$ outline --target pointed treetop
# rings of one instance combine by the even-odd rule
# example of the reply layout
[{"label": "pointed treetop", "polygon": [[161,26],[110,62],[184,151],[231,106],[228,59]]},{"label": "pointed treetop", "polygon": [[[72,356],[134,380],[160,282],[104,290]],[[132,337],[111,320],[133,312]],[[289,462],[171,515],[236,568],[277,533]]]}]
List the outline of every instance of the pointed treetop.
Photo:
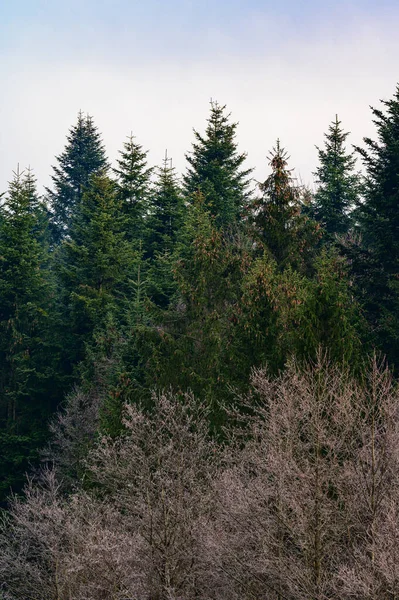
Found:
[{"label": "pointed treetop", "polygon": [[234,224],[239,220],[250,194],[248,190],[249,182],[248,177],[253,169],[242,169],[243,164],[247,157],[246,153],[238,153],[236,138],[237,123],[230,123],[230,114],[226,114],[226,106],[211,100],[211,108],[204,136],[194,130],[195,141],[192,147],[192,151],[185,156],[189,164],[187,173],[184,178],[185,190],[189,197],[200,189],[204,195],[208,206],[215,217],[219,226]]},{"label": "pointed treetop", "polygon": [[256,235],[262,241],[262,246],[268,249],[280,265],[295,264],[301,265],[305,252],[311,249],[317,237],[316,228],[303,212],[303,198],[306,193],[296,182],[292,174],[293,169],[288,168],[289,156],[278,140],[269,157],[269,162],[272,172],[263,183],[257,183],[261,194],[252,204],[252,214],[251,218]]},{"label": "pointed treetop", "polygon": [[290,185],[294,183],[295,180],[292,176],[294,169],[288,169],[288,162],[290,157],[286,151],[281,145],[279,139],[276,140],[276,145],[268,155],[269,165],[273,171],[264,182],[258,183],[259,189],[265,194],[269,194],[271,202],[275,202],[281,204],[283,199],[280,194],[288,193],[289,199],[290,197],[292,202],[292,193],[299,189],[297,186],[291,188]]},{"label": "pointed treetop", "polygon": [[129,241],[137,244],[139,240],[143,239],[145,224],[145,220],[148,214],[149,194],[150,179],[153,169],[147,166],[147,156],[148,152],[143,150],[142,146],[136,142],[134,137],[131,133],[124,144],[117,162],[117,167],[113,169],[116,179],[116,188],[117,196],[121,202],[121,209],[126,218],[126,229]]},{"label": "pointed treetop", "polygon": [[118,193],[122,200],[128,203],[133,204],[139,203],[148,190],[148,185],[153,169],[147,167],[147,159],[148,151],[144,151],[141,145],[135,141],[135,136],[131,133],[126,142],[124,142],[123,149],[119,152],[120,156],[117,160],[117,168],[112,169],[116,176]]},{"label": "pointed treetop", "polygon": [[18,164],[16,169],[13,173],[13,179],[9,182],[8,191],[5,195],[5,201],[3,205],[4,210],[14,213],[22,209],[32,211],[36,209],[39,203],[39,200],[37,195],[36,178],[33,171],[30,167],[24,170],[20,170],[20,165]]},{"label": "pointed treetop", "polygon": [[399,84],[392,99],[381,101],[386,111],[371,107],[374,118],[373,122],[377,129],[377,141],[364,137],[365,148],[356,147],[357,151],[361,154],[366,170],[365,202],[361,205],[359,213],[361,222],[363,227],[364,241],[368,248],[389,273],[398,273],[399,255],[399,123]]},{"label": "pointed treetop", "polygon": [[167,150],[160,166],[156,171],[156,179],[151,197],[150,210],[151,216],[149,220],[149,236],[151,249],[152,253],[171,252],[176,241],[177,232],[181,226],[184,209],[184,202],[178,177],[175,169],[172,165],[172,159],[168,157]]},{"label": "pointed treetop", "polygon": [[73,214],[80,202],[85,189],[90,183],[90,177],[94,174],[108,169],[109,167],[101,137],[90,114],[84,115],[80,110],[77,122],[70,130],[67,136],[67,144],[64,150],[56,159],[57,163],[53,168],[54,173],[52,178],[54,190],[47,189],[53,215],[54,236],[57,241],[61,240],[68,232]]},{"label": "pointed treetop", "polygon": [[355,172],[356,162],[354,153],[346,150],[345,143],[349,133],[343,130],[337,114],[329,126],[328,132],[324,134],[324,148],[317,147],[319,161],[319,165],[314,173],[317,187],[311,212],[314,219],[319,222],[324,231],[322,242],[328,244],[336,241],[336,236],[346,234],[352,225],[351,212],[357,203],[360,190],[360,175]]}]

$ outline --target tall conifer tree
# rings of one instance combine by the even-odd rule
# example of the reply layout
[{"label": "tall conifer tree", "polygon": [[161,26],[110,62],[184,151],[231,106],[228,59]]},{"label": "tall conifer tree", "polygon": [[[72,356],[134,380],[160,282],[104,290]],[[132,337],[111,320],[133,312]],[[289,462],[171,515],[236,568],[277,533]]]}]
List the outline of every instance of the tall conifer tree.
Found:
[{"label": "tall conifer tree", "polygon": [[369,138],[364,138],[365,148],[357,148],[363,159],[367,171],[365,201],[361,206],[360,215],[365,244],[372,252],[374,256],[384,268],[385,272],[393,274],[399,272],[399,83],[394,96],[391,100],[381,100],[383,106],[386,110],[372,108],[373,115],[378,137],[377,142]]},{"label": "tall conifer tree", "polygon": [[52,358],[49,348],[49,335],[48,324],[51,307],[51,290],[45,267],[46,261],[45,249],[42,244],[45,237],[43,230],[42,210],[36,192],[35,179],[30,171],[22,173],[18,170],[9,186],[9,190],[1,209],[0,246],[0,482],[0,494],[10,491],[9,486],[21,484],[29,460],[34,458],[37,446],[44,443],[46,428],[45,418],[51,408],[51,398],[49,381],[55,374],[51,372]]},{"label": "tall conifer tree", "polygon": [[246,203],[250,195],[248,188],[249,184],[248,177],[253,169],[242,169],[247,154],[238,152],[236,138],[237,123],[231,123],[229,119],[230,115],[226,113],[226,106],[222,106],[211,100],[211,109],[205,136],[194,130],[195,141],[191,152],[185,156],[190,166],[184,179],[186,193],[190,196],[200,190],[204,196],[206,203],[219,226],[230,225],[239,221]]},{"label": "tall conifer tree", "polygon": [[83,194],[92,174],[98,173],[108,167],[105,151],[100,135],[91,116],[79,112],[77,124],[72,127],[67,138],[67,144],[63,152],[56,157],[57,163],[53,168],[52,178],[54,189],[47,191],[52,211],[55,241],[62,239],[68,232],[73,214],[80,203]]},{"label": "tall conifer tree", "polygon": [[174,260],[174,252],[179,232],[183,223],[185,208],[184,199],[175,170],[172,165],[172,160],[165,154],[162,166],[157,171],[157,177],[152,191],[150,205],[150,215],[147,230],[147,247],[148,253],[152,260],[151,268],[152,296],[158,306],[166,307],[176,290],[176,284],[173,272]]},{"label": "tall conifer tree", "polygon": [[133,249],[126,239],[126,225],[125,216],[121,210],[121,202],[117,197],[114,184],[105,173],[92,176],[90,184],[84,193],[77,212],[72,221],[69,238],[64,241],[61,249],[59,271],[64,290],[68,327],[74,338],[72,345],[72,361],[76,363],[83,358],[84,344],[90,340],[95,329],[102,327],[110,315],[120,314],[123,309],[124,300],[128,295],[129,279],[134,259]]},{"label": "tall conifer tree", "polygon": [[148,210],[149,183],[152,172],[152,168],[148,168],[147,163],[147,156],[148,152],[143,150],[142,146],[135,142],[135,137],[131,134],[120,153],[120,157],[117,161],[117,168],[113,169],[116,179],[116,185],[117,195],[121,203],[121,207],[126,216],[127,238],[131,241],[138,241],[143,239],[144,233],[145,220]]},{"label": "tall conifer tree", "polygon": [[264,245],[269,249],[279,265],[284,266],[288,264],[295,265],[302,265],[307,252],[314,244],[318,238],[317,225],[302,212],[302,190],[295,182],[292,176],[292,170],[288,169],[288,155],[277,140],[276,148],[269,154],[269,162],[272,172],[264,182],[259,184],[261,195],[252,203],[252,221],[257,235]]},{"label": "tall conifer tree", "polygon": [[349,133],[343,131],[338,116],[330,125],[328,131],[325,135],[325,144],[323,149],[318,148],[319,165],[314,174],[316,179],[317,189],[312,208],[312,215],[322,226],[324,233],[322,242],[330,243],[335,240],[336,235],[341,235],[347,233],[351,225],[351,212],[357,203],[360,190],[360,175],[354,171],[356,160],[353,153],[347,153],[345,143]]},{"label": "tall conifer tree", "polygon": [[363,241],[363,252],[359,261],[354,263],[358,269],[357,274],[370,321],[378,341],[392,362],[398,363],[399,343],[399,303],[398,299],[399,287],[399,84],[392,99],[381,101],[385,110],[372,108],[373,121],[377,129],[377,141],[364,137],[365,148],[356,148],[361,153],[366,170],[365,198],[359,209],[359,218]]},{"label": "tall conifer tree", "polygon": [[162,167],[157,170],[157,177],[151,197],[149,226],[150,246],[150,251],[153,256],[157,253],[172,252],[174,248],[177,234],[182,224],[183,215],[185,207],[182,193],[177,176],[176,171],[166,153],[163,162]]}]

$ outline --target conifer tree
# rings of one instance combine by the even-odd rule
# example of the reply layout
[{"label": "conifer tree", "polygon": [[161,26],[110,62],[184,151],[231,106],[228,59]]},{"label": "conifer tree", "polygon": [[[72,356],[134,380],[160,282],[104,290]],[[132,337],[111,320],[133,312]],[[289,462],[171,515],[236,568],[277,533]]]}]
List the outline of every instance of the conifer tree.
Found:
[{"label": "conifer tree", "polygon": [[320,223],[323,229],[322,243],[330,243],[335,240],[335,236],[347,233],[351,225],[351,212],[357,204],[360,190],[360,175],[354,171],[356,162],[354,154],[346,152],[345,143],[349,133],[343,131],[337,115],[335,120],[330,124],[328,132],[325,136],[325,144],[323,149],[318,148],[319,165],[314,174],[316,179],[317,189],[312,208],[312,217]]},{"label": "conifer tree", "polygon": [[150,216],[148,220],[146,248],[151,261],[151,278],[153,286],[151,292],[154,302],[165,309],[177,288],[173,273],[174,259],[174,252],[179,233],[182,226],[185,209],[184,200],[175,170],[172,166],[172,161],[168,157],[166,152],[162,167],[157,170],[157,177],[152,192],[150,202]]},{"label": "conifer tree", "polygon": [[89,342],[95,329],[102,326],[110,314],[114,315],[123,310],[124,300],[128,296],[129,280],[134,260],[133,248],[126,239],[126,219],[121,209],[121,201],[117,198],[114,184],[104,172],[93,176],[82,198],[80,205],[71,225],[69,238],[65,239],[61,247],[59,271],[63,287],[68,314],[66,317],[69,329],[75,338],[72,345],[72,356],[75,363],[83,358],[84,343]]},{"label": "conifer tree", "polygon": [[263,183],[258,184],[261,195],[252,203],[252,221],[258,238],[264,246],[268,248],[279,265],[284,267],[288,264],[299,266],[303,264],[306,255],[313,246],[318,237],[316,224],[302,212],[302,190],[295,182],[291,174],[292,170],[288,169],[288,155],[277,140],[276,148],[269,154],[269,162],[272,172]]},{"label": "conifer tree", "polygon": [[382,101],[383,109],[372,108],[378,139],[364,138],[365,148],[357,148],[361,155],[366,169],[365,198],[359,209],[359,218],[363,242],[362,253],[354,263],[363,300],[367,309],[369,319],[378,341],[392,362],[396,363],[399,350],[399,304],[398,300],[399,260],[399,84],[392,99]]},{"label": "conifer tree", "polygon": [[347,265],[344,259],[333,248],[323,250],[313,263],[314,273],[310,276],[293,269],[290,264],[283,270],[279,269],[275,261],[266,253],[257,257],[250,263],[241,283],[242,294],[239,306],[238,321],[235,333],[238,339],[237,345],[242,351],[243,358],[241,371],[248,373],[253,366],[267,364],[269,369],[275,372],[283,368],[290,356],[295,356],[299,359],[315,358],[321,346],[328,351],[331,357],[339,363],[348,361],[354,371],[361,363],[361,341],[364,330],[364,324],[359,304],[354,300]]},{"label": "conifer tree", "polygon": [[54,190],[47,190],[52,212],[53,234],[56,242],[62,239],[68,232],[73,214],[79,205],[86,186],[88,185],[91,175],[99,172],[108,167],[105,151],[100,135],[91,116],[79,112],[77,124],[72,127],[67,138],[67,144],[63,152],[56,157],[57,165],[53,167],[53,173],[52,178]]},{"label": "conifer tree", "polygon": [[1,209],[0,248],[0,455],[0,494],[9,493],[11,485],[21,484],[29,459],[33,459],[38,445],[43,444],[46,431],[45,417],[51,408],[51,397],[49,380],[54,378],[52,353],[49,349],[49,334],[48,325],[51,307],[51,289],[47,275],[45,249],[42,244],[44,238],[42,213],[36,190],[35,180],[31,171],[23,172],[17,170],[9,186],[9,190]]},{"label": "conifer tree", "polygon": [[184,209],[184,202],[182,193],[179,184],[176,171],[166,153],[163,162],[162,167],[157,170],[157,178],[151,198],[149,226],[150,246],[150,251],[152,255],[165,252],[172,252],[175,246],[177,234],[182,224]]},{"label": "conifer tree", "polygon": [[204,136],[194,130],[195,141],[191,152],[186,155],[189,167],[184,179],[186,194],[190,196],[200,190],[204,195],[206,203],[219,226],[229,225],[239,221],[246,203],[250,195],[248,177],[253,169],[242,169],[246,157],[245,153],[238,153],[236,138],[237,123],[231,123],[229,119],[230,115],[226,113],[226,106],[222,106],[211,100],[211,109],[207,128]]},{"label": "conifer tree", "polygon": [[229,393],[228,385],[240,385],[243,379],[242,358],[242,347],[237,347],[235,330],[240,309],[240,284],[248,262],[252,241],[244,239],[243,231],[222,230],[215,224],[216,218],[211,214],[202,193],[198,191],[188,209],[178,241],[174,270],[177,287],[175,311],[164,335],[169,347],[159,380],[166,386],[170,381],[179,389],[189,388],[209,402],[212,407],[212,425],[217,427],[223,419],[218,400],[225,400]]},{"label": "conifer tree", "polygon": [[121,202],[121,206],[126,216],[127,238],[131,241],[143,240],[145,219],[148,212],[148,205],[149,185],[152,169],[147,167],[147,152],[143,150],[141,145],[135,142],[135,136],[131,135],[124,144],[124,148],[120,153],[120,157],[117,161],[117,168],[113,169],[116,179],[116,184],[117,196]]},{"label": "conifer tree", "polygon": [[357,148],[362,157],[367,171],[365,201],[361,206],[360,215],[363,235],[365,243],[379,263],[383,266],[386,273],[397,273],[399,269],[399,124],[399,83],[393,98],[387,101],[381,101],[386,110],[371,108],[377,130],[378,140],[374,141],[369,138],[364,138],[365,148]]}]

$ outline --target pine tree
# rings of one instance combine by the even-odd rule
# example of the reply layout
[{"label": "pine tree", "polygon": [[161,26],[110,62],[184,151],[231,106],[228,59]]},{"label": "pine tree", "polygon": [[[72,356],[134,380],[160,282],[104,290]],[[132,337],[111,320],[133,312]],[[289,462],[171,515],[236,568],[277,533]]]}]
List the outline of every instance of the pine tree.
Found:
[{"label": "pine tree", "polygon": [[250,195],[248,177],[253,169],[241,169],[246,158],[246,153],[239,154],[237,149],[236,136],[237,123],[229,123],[230,115],[225,112],[227,106],[222,106],[211,100],[211,109],[205,136],[194,130],[195,142],[191,153],[185,155],[189,165],[188,171],[184,179],[186,194],[190,196],[199,190],[203,193],[208,207],[215,217],[218,226],[229,225],[239,221]]},{"label": "pine tree", "polygon": [[257,236],[264,246],[268,248],[279,265],[284,267],[288,264],[298,266],[302,265],[307,254],[312,248],[318,237],[316,224],[302,212],[303,205],[302,201],[303,191],[295,182],[291,174],[292,170],[288,169],[288,155],[277,140],[276,148],[269,154],[269,162],[272,172],[264,182],[258,184],[261,195],[251,205],[252,215],[251,219]]},{"label": "pine tree", "polygon": [[361,183],[359,174],[354,171],[356,163],[354,153],[347,153],[345,143],[349,133],[345,133],[341,127],[341,122],[336,118],[329,127],[328,132],[325,136],[325,145],[323,149],[318,148],[319,165],[314,174],[316,179],[317,189],[312,208],[312,217],[322,225],[324,235],[321,242],[328,243],[334,242],[336,235],[342,235],[348,232],[351,225],[351,213],[358,201]]},{"label": "pine tree", "polygon": [[84,357],[84,344],[90,341],[94,330],[101,327],[110,315],[120,314],[124,307],[124,301],[129,295],[129,280],[134,260],[134,252],[126,237],[126,219],[121,209],[121,202],[117,198],[114,184],[104,172],[93,176],[82,198],[80,205],[71,225],[69,237],[63,241],[60,251],[60,261],[58,268],[68,313],[65,317],[68,329],[73,334],[72,351],[72,359],[75,364]]},{"label": "pine tree", "polygon": [[67,138],[67,144],[62,154],[56,157],[57,165],[53,167],[54,174],[52,176],[54,190],[47,190],[52,212],[53,234],[56,242],[62,239],[68,232],[73,215],[79,205],[86,186],[89,184],[90,176],[100,172],[108,167],[105,151],[100,135],[93,121],[93,117],[79,112],[77,124],[72,127]]},{"label": "pine tree", "polygon": [[148,212],[148,205],[149,185],[152,169],[147,167],[147,156],[148,152],[142,150],[142,146],[138,144],[134,141],[135,137],[131,134],[120,153],[120,157],[117,161],[118,168],[113,169],[116,176],[116,184],[117,196],[121,202],[121,206],[127,218],[126,224],[127,230],[127,238],[131,241],[143,240],[145,220]]},{"label": "pine tree", "polygon": [[377,141],[364,137],[365,148],[357,148],[361,155],[366,169],[365,198],[359,209],[359,219],[363,243],[362,251],[354,263],[359,286],[376,339],[392,362],[397,362],[399,347],[399,304],[398,299],[399,283],[399,84],[392,99],[381,101],[385,110],[372,108],[378,137]]},{"label": "pine tree", "polygon": [[24,473],[28,466],[28,461],[36,456],[37,447],[44,443],[46,432],[45,418],[51,409],[51,380],[56,376],[52,370],[54,357],[50,341],[49,322],[51,315],[52,292],[46,269],[46,253],[43,244],[43,211],[36,192],[35,178],[30,170],[24,173],[17,170],[9,186],[9,190],[1,209],[0,248],[0,455],[0,495],[10,492],[10,486],[18,486],[22,484]]}]

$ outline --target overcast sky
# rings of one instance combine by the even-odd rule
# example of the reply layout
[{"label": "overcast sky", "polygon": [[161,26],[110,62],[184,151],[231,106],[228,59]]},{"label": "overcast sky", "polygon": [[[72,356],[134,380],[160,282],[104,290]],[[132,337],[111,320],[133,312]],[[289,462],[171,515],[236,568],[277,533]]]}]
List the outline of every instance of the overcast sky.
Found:
[{"label": "overcast sky", "polygon": [[320,144],[330,121],[338,114],[345,129],[351,131],[350,142],[360,144],[364,135],[374,135],[369,105],[378,106],[380,98],[391,98],[399,78],[399,0],[303,1],[233,0],[0,0],[0,192],[4,190],[17,164],[33,167],[41,187],[48,184],[55,155],[62,151],[68,129],[75,123],[79,109],[91,114],[103,137],[110,160],[114,160],[127,135],[132,132],[149,153],[150,164],[159,164],[166,149],[180,172],[185,168],[184,153],[191,147],[193,127],[203,132],[208,114],[210,97],[228,106],[234,120],[239,122],[238,137],[240,150],[248,152],[248,165],[256,168],[255,179],[264,179],[268,172],[266,157],[278,136],[291,157],[291,164],[305,183],[312,184],[312,173],[317,163],[315,144]]}]

